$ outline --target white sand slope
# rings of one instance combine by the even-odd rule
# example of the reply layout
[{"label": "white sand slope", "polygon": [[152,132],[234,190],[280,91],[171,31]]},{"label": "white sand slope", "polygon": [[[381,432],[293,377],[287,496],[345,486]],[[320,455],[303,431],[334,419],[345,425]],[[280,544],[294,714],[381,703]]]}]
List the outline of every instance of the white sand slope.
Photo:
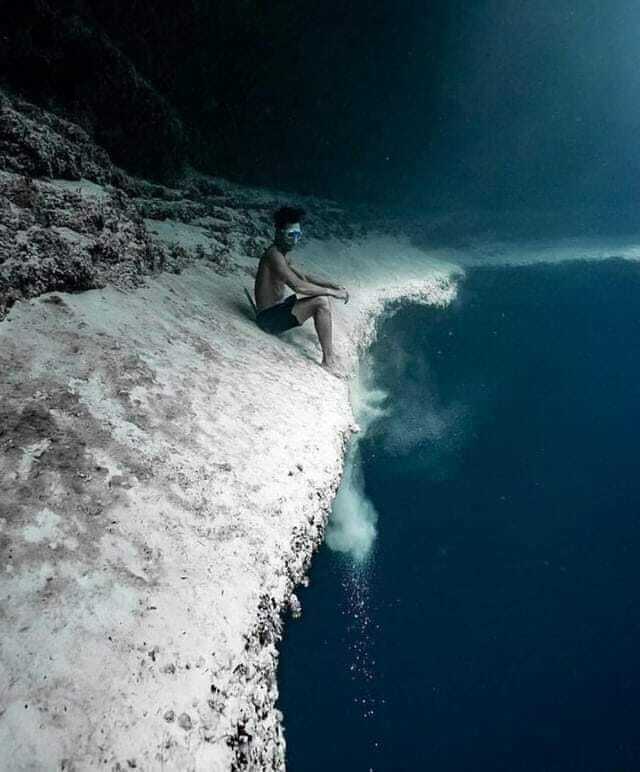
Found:
[{"label": "white sand slope", "polygon": [[[353,422],[346,383],[324,372],[311,323],[276,339],[257,329],[241,289],[253,283],[248,273],[219,276],[201,262],[180,274],[151,278],[145,288],[124,292],[109,288],[76,295],[60,294],[17,304],[0,327],[1,432],[0,539],[6,556],[0,586],[0,769],[283,769],[284,751],[275,678],[280,618],[320,539],[341,472],[344,446]],[[387,301],[408,295],[436,305],[449,302],[455,293],[455,266],[432,260],[403,241],[380,237],[352,243],[309,242],[300,254],[302,265],[343,282],[352,292],[351,303],[335,305],[337,349],[351,366],[373,331],[373,321]],[[180,225],[164,222],[157,235],[180,239]],[[188,240],[207,238],[191,225],[181,236]]]}]

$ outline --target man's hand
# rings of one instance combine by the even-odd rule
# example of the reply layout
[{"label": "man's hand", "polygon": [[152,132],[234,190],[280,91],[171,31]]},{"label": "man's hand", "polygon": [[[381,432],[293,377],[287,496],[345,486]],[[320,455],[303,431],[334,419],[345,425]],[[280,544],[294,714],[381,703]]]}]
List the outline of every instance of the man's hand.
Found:
[{"label": "man's hand", "polygon": [[320,278],[314,277],[308,274],[304,274],[292,265],[288,263],[288,266],[292,272],[305,282],[313,284],[319,287],[332,291],[326,294],[340,300],[344,300],[345,304],[349,301],[349,294],[345,288]]}]

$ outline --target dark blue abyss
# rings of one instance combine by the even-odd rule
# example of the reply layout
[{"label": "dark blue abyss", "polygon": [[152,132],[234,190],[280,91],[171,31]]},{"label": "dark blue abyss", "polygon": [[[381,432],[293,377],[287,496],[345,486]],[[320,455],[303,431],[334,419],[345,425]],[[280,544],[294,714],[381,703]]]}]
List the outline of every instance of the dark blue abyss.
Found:
[{"label": "dark blue abyss", "polygon": [[369,429],[360,446],[365,492],[379,513],[377,540],[368,561],[360,566],[323,546],[313,562],[310,588],[302,592],[303,618],[287,624],[281,651],[280,680],[289,772],[444,771],[640,770],[640,265],[619,260],[522,267],[471,269],[461,283],[458,299],[446,310],[406,304],[384,320],[372,351],[371,372],[376,387],[386,392],[385,413]]}]

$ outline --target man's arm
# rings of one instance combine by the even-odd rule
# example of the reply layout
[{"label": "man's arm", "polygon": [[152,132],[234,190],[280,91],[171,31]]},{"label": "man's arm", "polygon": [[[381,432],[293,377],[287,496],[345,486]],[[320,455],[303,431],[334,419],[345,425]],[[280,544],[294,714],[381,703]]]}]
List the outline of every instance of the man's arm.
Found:
[{"label": "man's arm", "polygon": [[340,288],[329,287],[325,285],[320,285],[309,281],[296,271],[291,268],[281,253],[275,249],[268,250],[266,257],[274,274],[297,294],[303,295],[309,297],[324,295],[328,295],[339,299],[348,300],[348,293]]},{"label": "man's arm", "polygon": [[323,279],[314,277],[308,274],[304,274],[294,267],[290,266],[291,270],[302,280],[319,286],[335,290],[344,290],[344,287],[331,283]]}]

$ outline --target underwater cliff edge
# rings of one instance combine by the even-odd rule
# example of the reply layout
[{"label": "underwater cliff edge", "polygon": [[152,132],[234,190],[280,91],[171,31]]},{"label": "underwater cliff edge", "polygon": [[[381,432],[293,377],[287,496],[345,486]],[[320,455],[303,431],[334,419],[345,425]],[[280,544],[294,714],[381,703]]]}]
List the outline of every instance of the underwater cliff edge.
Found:
[{"label": "underwater cliff edge", "polygon": [[[0,542],[3,555],[0,690],[0,768],[59,768],[284,769],[285,757],[276,679],[277,649],[284,615],[322,537],[342,468],[345,444],[354,428],[348,384],[322,371],[314,331],[305,327],[277,340],[256,328],[242,290],[252,285],[257,257],[269,237],[271,211],[291,197],[190,173],[175,189],[128,177],[77,126],[2,94],[0,318],[1,401]],[[336,346],[353,368],[387,303],[405,296],[440,305],[454,298],[457,267],[431,258],[403,237],[369,230],[332,202],[298,197],[308,211],[309,241],[299,255],[302,263],[336,277],[353,291],[350,304],[336,306]]]}]

